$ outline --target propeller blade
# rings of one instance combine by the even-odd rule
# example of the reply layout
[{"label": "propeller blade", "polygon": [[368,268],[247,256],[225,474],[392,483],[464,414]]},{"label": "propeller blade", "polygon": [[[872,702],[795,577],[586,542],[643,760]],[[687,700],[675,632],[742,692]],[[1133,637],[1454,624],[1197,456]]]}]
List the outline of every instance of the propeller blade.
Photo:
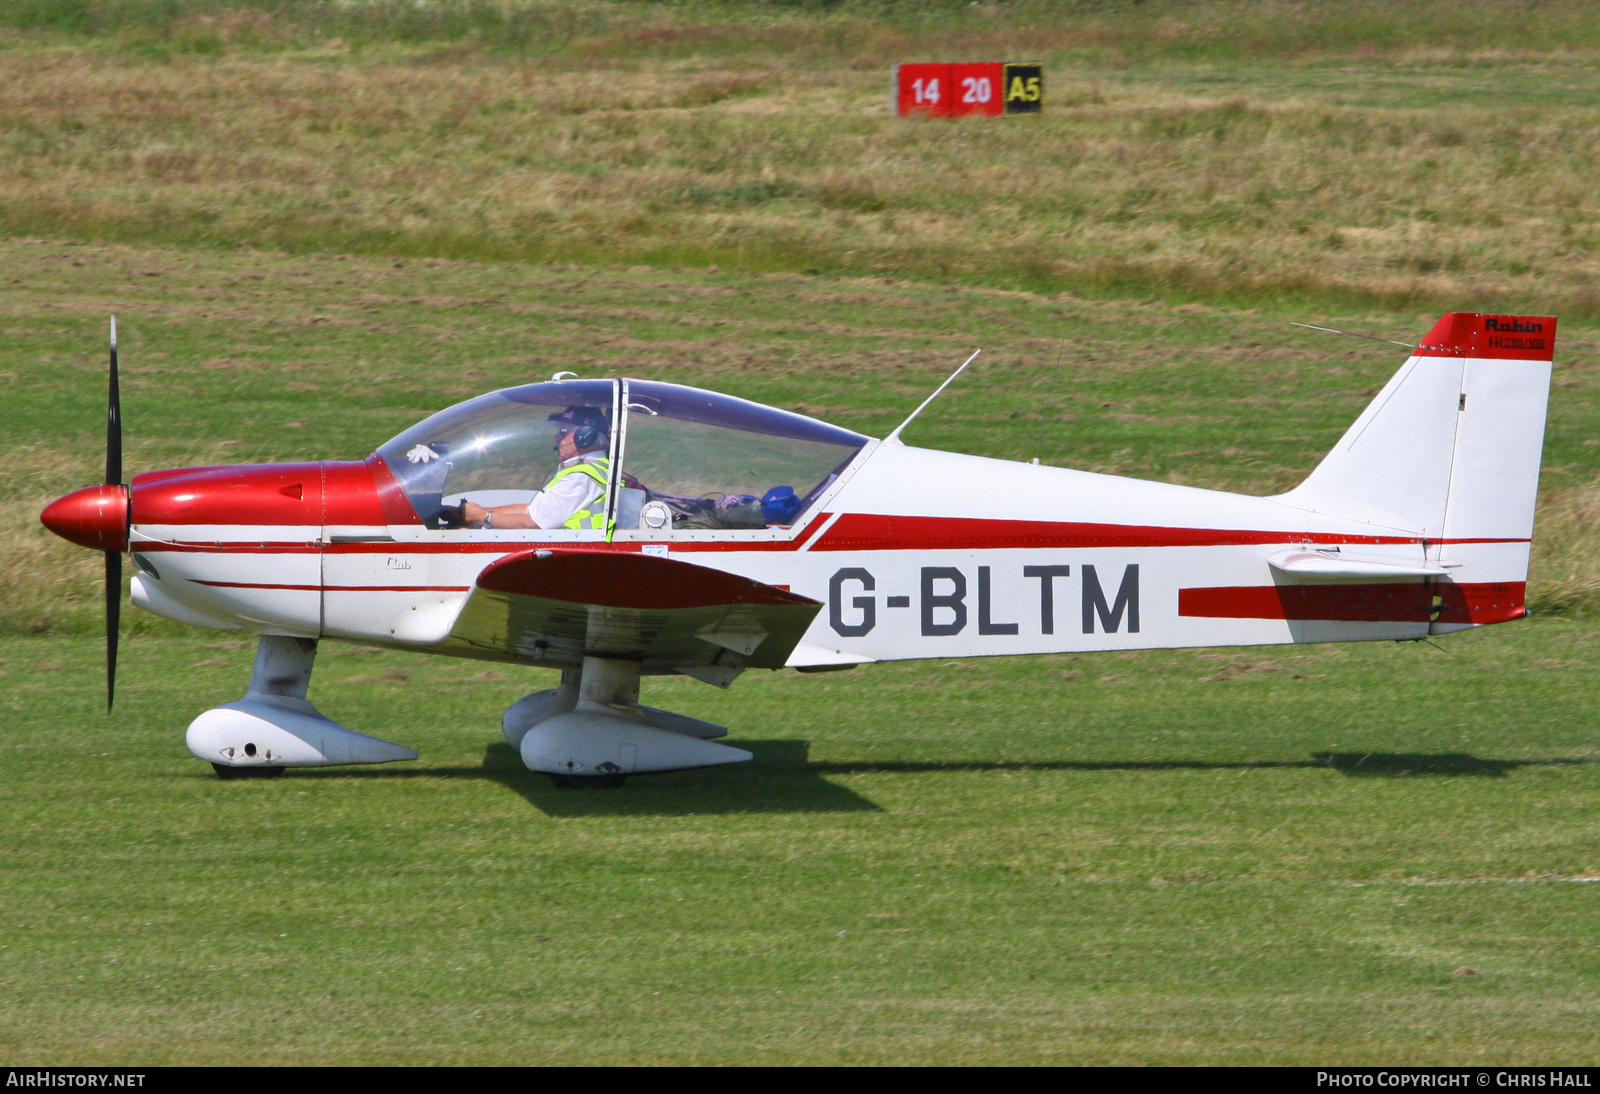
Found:
[{"label": "propeller blade", "polygon": [[109,484],[120,484],[122,479],[122,448],[116,321],[112,315],[110,329],[110,360],[105,482]]},{"label": "propeller blade", "polygon": [[106,600],[105,633],[106,637],[107,689],[107,709],[109,713],[113,707],[119,633],[122,562],[121,552],[107,550],[105,554]]},{"label": "propeller blade", "polygon": [[[120,621],[122,559],[120,551],[106,551],[105,558],[106,608],[105,623],[107,679],[107,713],[113,708]],[[105,483],[120,485],[122,478],[122,446],[116,322],[114,314],[110,321],[110,356]]]}]

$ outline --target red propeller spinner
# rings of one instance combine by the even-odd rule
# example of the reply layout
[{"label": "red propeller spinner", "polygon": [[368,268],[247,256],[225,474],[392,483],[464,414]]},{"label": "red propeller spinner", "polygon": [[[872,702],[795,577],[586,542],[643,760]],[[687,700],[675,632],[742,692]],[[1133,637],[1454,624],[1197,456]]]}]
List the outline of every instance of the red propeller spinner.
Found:
[{"label": "red propeller spinner", "polygon": [[95,550],[121,552],[127,549],[130,512],[128,487],[117,483],[106,483],[81,489],[56,500],[42,511],[40,518],[45,527],[57,535],[73,543]]}]

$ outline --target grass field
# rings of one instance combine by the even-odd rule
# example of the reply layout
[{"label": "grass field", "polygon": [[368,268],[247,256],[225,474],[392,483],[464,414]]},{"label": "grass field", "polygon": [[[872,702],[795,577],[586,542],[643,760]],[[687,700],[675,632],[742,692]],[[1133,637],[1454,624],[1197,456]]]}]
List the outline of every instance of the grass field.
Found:
[{"label": "grass field", "polygon": [[[1596,956],[1600,505],[1593,144],[1599,31],[1580,4],[941,5],[726,3],[358,4],[29,0],[0,10],[0,426],[8,447],[0,510],[0,802],[0,1056],[19,1063],[1597,1063]],[[985,355],[907,434],[911,443],[1261,494],[1298,482],[1400,362],[1403,348],[1298,330],[1299,320],[1414,341],[1442,309],[1543,309],[1562,315],[1530,596],[1535,618],[1439,643],[911,663],[819,677],[752,673],[726,694],[686,680],[650,681],[645,701],[725,723],[757,759],[737,769],[635,779],[615,794],[562,794],[526,771],[496,731],[500,711],[548,675],[328,645],[311,696],[331,718],[422,749],[414,766],[293,772],[271,783],[220,783],[182,747],[187,720],[244,689],[252,643],[127,613],[116,715],[102,712],[98,560],[37,526],[41,505],[101,474],[105,315],[120,315],[129,471],[206,462],[357,457],[449,401],[564,370],[698,383],[883,435],[974,347]],[[1049,97],[1042,118],[942,126],[897,122],[885,107],[892,62],[969,54],[1043,58]]]},{"label": "grass field", "polygon": [[[846,4],[820,15],[777,4],[514,4],[547,26],[530,44],[506,27],[441,26],[430,41],[401,16],[415,4],[358,4],[370,22],[309,34],[305,21],[343,7],[306,1],[259,4],[176,2],[151,24],[108,19],[103,36],[65,34],[14,15],[0,55],[0,218],[13,230],[58,237],[473,258],[737,266],[747,269],[906,276],[1040,290],[1175,296],[1226,303],[1263,296],[1444,308],[1467,296],[1489,307],[1558,309],[1568,317],[1600,315],[1600,203],[1590,173],[1597,154],[1600,30],[1587,3],[1188,3],[1152,6],[1024,4],[948,13],[949,5]],[[891,116],[888,78],[894,62],[956,55],[1034,57],[1049,67],[1048,110],[1036,117],[913,125]]]},{"label": "grass field", "polygon": [[227,637],[137,637],[126,644],[117,718],[108,726],[100,709],[98,648],[88,640],[6,638],[5,828],[0,1043],[9,1059],[31,1062],[565,1063],[654,1062],[1551,1063],[1595,1060],[1597,823],[1594,673],[1600,669],[1600,633],[1553,619],[1451,641],[1448,648],[1370,646],[893,666],[822,680],[762,674],[724,695],[690,682],[651,684],[650,700],[699,716],[726,718],[756,761],[738,769],[637,779],[616,794],[561,793],[528,772],[492,730],[500,710],[528,687],[521,674],[330,646],[313,693],[328,714],[423,749],[414,767],[293,772],[269,784],[220,783],[181,747],[183,718],[242,687],[250,646]]}]

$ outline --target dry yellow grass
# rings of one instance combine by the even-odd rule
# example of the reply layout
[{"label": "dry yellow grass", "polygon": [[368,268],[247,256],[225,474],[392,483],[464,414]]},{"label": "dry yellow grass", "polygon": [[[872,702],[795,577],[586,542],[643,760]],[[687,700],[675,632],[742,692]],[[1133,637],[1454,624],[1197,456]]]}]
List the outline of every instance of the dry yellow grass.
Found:
[{"label": "dry yellow grass", "polygon": [[1541,498],[1530,566],[1529,598],[1535,611],[1592,610],[1600,601],[1600,479],[1585,486],[1549,492]]},{"label": "dry yellow grass", "polygon": [[64,492],[61,484],[83,485],[84,460],[56,445],[32,444],[12,449],[6,462],[10,488],[0,513],[0,556],[8,560],[0,575],[0,595],[9,606],[7,629],[43,631],[66,620],[81,624],[103,599],[103,569],[99,555],[69,546],[48,532],[38,521],[38,512]]},{"label": "dry yellow grass", "polygon": [[[899,273],[1031,287],[1245,299],[1289,292],[1382,302],[1549,308],[1570,315],[1600,312],[1600,201],[1589,174],[1600,150],[1600,64],[1582,41],[1561,52],[1403,41],[1393,47],[1272,55],[1245,64],[1128,57],[1124,41],[1100,48],[1065,16],[1045,25],[949,26],[922,36],[887,22],[686,28],[665,14],[655,22],[570,40],[558,55],[531,58],[472,50],[374,54],[334,41],[313,51],[160,56],[63,48],[0,51],[0,230],[101,238],[495,258],[570,259]],[[1039,117],[927,123],[893,117],[887,87],[896,59],[1041,54],[1048,62],[1048,109]],[[1159,42],[1192,32],[1211,42],[1222,31],[1200,10],[1150,29]]]}]

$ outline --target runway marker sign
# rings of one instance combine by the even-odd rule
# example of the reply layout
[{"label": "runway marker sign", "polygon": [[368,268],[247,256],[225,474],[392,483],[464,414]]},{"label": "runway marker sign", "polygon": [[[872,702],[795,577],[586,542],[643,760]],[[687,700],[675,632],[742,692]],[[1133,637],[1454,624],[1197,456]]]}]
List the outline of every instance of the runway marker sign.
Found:
[{"label": "runway marker sign", "polygon": [[1040,63],[986,62],[982,63],[914,63],[898,65],[896,83],[896,105],[899,116],[922,115],[930,117],[987,116],[1040,112],[1042,104],[1042,67]]}]

